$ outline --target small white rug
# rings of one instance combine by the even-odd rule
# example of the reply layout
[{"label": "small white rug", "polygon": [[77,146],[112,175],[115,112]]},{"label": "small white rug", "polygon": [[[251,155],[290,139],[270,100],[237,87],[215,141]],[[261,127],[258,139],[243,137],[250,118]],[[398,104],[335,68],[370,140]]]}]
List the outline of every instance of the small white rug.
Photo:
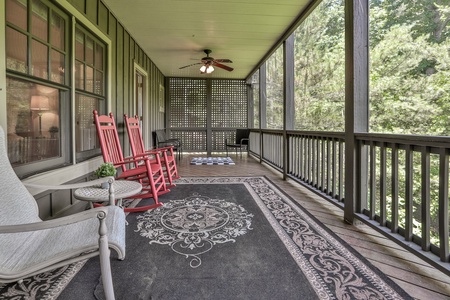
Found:
[{"label": "small white rug", "polygon": [[230,157],[199,157],[197,158],[192,158],[191,163],[189,164],[194,165],[236,165]]}]

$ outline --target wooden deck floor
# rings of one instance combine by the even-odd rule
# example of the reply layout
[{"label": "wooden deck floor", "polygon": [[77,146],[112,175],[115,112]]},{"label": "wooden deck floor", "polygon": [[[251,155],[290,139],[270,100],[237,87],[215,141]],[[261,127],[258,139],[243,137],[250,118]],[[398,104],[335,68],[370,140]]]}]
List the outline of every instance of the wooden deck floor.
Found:
[{"label": "wooden deck floor", "polygon": [[178,165],[180,176],[232,176],[265,175],[329,228],[367,258],[370,262],[378,268],[416,299],[430,300],[441,299],[450,299],[450,277],[430,265],[383,236],[365,224],[349,225],[343,222],[343,213],[341,209],[325,200],[291,180],[284,181],[280,173],[254,159],[245,154],[241,157],[234,155],[230,155],[237,164],[233,166],[190,165],[190,158],[204,156],[200,154],[184,154]]}]

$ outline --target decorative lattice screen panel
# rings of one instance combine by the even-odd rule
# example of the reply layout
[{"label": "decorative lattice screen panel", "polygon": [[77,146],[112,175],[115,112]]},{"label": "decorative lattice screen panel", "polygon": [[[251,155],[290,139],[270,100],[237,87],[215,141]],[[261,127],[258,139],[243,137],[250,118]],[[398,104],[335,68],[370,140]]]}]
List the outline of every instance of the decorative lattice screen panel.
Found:
[{"label": "decorative lattice screen panel", "polygon": [[206,127],[207,123],[207,95],[206,80],[189,79],[181,78],[171,78],[169,81],[169,94],[170,116],[170,120],[169,127],[174,127],[178,128],[183,127]]},{"label": "decorative lattice screen panel", "polygon": [[[244,80],[195,79],[181,78],[169,78],[168,83],[168,112],[168,127],[171,133],[171,137],[180,139],[183,144],[183,151],[207,151],[207,149],[214,151],[224,151],[224,138],[230,138],[234,140],[234,128],[246,128],[248,121],[247,88]],[[211,134],[210,138],[206,135]],[[207,145],[208,140],[211,144]]]},{"label": "decorative lattice screen panel", "polygon": [[235,128],[247,128],[247,93],[245,81],[241,80],[212,80],[212,96],[211,126],[214,128],[230,127]]}]

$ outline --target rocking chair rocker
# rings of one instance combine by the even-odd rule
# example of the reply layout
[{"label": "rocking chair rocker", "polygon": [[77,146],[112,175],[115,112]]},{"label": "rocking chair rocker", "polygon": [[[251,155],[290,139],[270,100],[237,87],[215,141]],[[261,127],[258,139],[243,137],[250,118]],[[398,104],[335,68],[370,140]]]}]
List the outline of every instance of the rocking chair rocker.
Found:
[{"label": "rocking chair rocker", "polygon": [[[102,152],[104,162],[111,162],[119,171],[116,179],[134,180],[140,182],[143,186],[143,193],[129,197],[138,199],[153,198],[155,204],[130,208],[123,208],[127,212],[135,212],[144,211],[158,207],[162,205],[158,200],[158,195],[164,194],[170,192],[166,185],[163,170],[161,164],[159,151],[148,152],[144,155],[133,156],[124,158],[118,135],[114,118],[111,112],[109,116],[103,115],[98,115],[98,111],[94,110],[94,119],[96,126]],[[134,165],[134,168],[127,168]]]}]

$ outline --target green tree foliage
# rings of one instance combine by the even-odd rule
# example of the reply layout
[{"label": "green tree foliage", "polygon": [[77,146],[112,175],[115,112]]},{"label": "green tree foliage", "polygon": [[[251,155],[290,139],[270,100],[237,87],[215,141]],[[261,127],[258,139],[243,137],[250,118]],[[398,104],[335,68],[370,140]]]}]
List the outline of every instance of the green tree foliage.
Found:
[{"label": "green tree foliage", "polygon": [[449,135],[450,131],[449,112],[448,77],[450,69],[448,63],[448,51],[450,44],[448,38],[448,7],[431,1],[404,1],[371,1],[370,18],[370,130],[374,132],[380,132],[408,134]]},{"label": "green tree foliage", "polygon": [[274,53],[266,62],[266,81],[267,99],[266,118],[267,124],[267,128],[272,129],[283,129],[283,103],[284,105],[283,96],[283,69],[284,65],[283,58],[283,48],[281,45]]},{"label": "green tree foliage", "polygon": [[297,29],[294,34],[295,76],[294,80],[295,98],[295,129],[304,130],[344,131],[344,99],[345,95],[344,68],[344,5],[342,0],[323,1]]}]

